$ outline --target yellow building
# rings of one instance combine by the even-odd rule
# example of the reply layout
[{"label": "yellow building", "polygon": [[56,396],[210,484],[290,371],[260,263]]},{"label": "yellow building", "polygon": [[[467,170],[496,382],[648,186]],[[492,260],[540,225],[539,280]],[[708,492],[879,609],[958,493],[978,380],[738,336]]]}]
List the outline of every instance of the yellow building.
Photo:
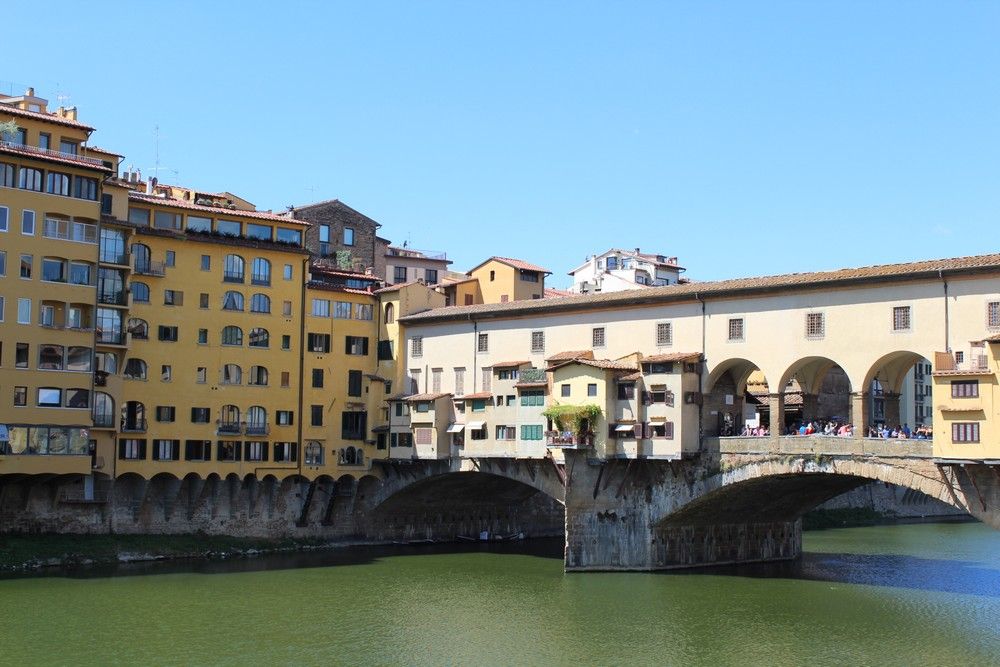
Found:
[{"label": "yellow building", "polygon": [[100,462],[95,458],[90,409],[93,388],[95,307],[102,180],[115,168],[114,157],[86,148],[93,128],[78,121],[75,108],[48,111],[47,102],[30,89],[22,96],[0,98],[0,320],[0,474],[25,473],[88,473]]},{"label": "yellow building", "polygon": [[963,352],[960,360],[952,353],[937,353],[935,361],[935,369],[933,373],[935,414],[934,419],[934,455],[939,458],[965,460],[1000,459],[1000,389],[997,382],[1000,377],[1000,335],[995,335],[980,343],[973,343],[968,359]]},{"label": "yellow building", "polygon": [[468,272],[469,277],[475,280],[477,284],[456,283],[453,288],[455,295],[449,302],[453,305],[472,305],[478,303],[490,304],[524,300],[541,299],[545,297],[545,277],[552,272],[539,266],[518,259],[493,256]]}]

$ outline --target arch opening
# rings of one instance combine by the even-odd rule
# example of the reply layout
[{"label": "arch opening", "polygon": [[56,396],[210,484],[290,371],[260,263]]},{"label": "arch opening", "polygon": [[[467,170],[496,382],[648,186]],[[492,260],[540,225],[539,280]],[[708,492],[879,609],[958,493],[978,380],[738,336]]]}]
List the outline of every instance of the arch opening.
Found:
[{"label": "arch opening", "polygon": [[919,353],[904,350],[890,353],[883,356],[870,367],[865,377],[862,401],[864,424],[864,436],[872,438],[910,438],[929,439],[933,436],[932,365],[928,359]]}]

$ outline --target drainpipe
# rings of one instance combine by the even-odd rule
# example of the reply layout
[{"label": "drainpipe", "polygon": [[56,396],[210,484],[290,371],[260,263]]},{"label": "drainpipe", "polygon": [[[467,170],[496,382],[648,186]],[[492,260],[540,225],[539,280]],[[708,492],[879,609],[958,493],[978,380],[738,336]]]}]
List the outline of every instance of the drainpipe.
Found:
[{"label": "drainpipe", "polygon": [[951,352],[950,341],[949,303],[948,283],[943,276],[943,270],[939,269],[938,273],[943,285],[944,295],[944,306],[945,346],[945,350],[950,353]]},{"label": "drainpipe", "polygon": [[304,415],[304,397],[303,384],[304,376],[306,324],[305,320],[307,275],[310,260],[307,258],[302,260],[303,277],[300,281],[300,289],[301,295],[300,299],[299,342],[299,352],[298,395],[299,413],[297,432],[297,437],[299,448],[297,455],[297,472],[301,478],[304,455],[303,429]]},{"label": "drainpipe", "polygon": [[703,415],[704,391],[704,384],[703,366],[705,362],[706,354],[706,302],[696,291],[695,298],[701,303],[701,319],[702,329],[701,360],[698,366],[699,384],[699,391],[702,395],[702,400],[698,402],[698,422],[699,444],[699,450],[704,450]]}]

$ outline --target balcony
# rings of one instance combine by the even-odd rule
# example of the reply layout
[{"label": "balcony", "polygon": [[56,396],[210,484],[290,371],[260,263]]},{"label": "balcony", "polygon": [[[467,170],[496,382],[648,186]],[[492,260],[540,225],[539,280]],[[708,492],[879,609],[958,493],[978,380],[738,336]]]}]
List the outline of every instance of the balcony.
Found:
[{"label": "balcony", "polygon": [[98,301],[99,305],[123,306],[128,306],[128,298],[126,290],[111,291],[98,289]]},{"label": "balcony", "polygon": [[[93,427],[98,428],[114,428],[115,424],[114,414],[109,413],[92,413]],[[96,386],[105,386],[100,384]]]},{"label": "balcony", "polygon": [[98,328],[95,333],[95,339],[98,344],[109,345],[123,346],[127,344],[127,334],[123,331],[106,330]]},{"label": "balcony", "polygon": [[99,159],[38,147],[5,140],[0,140],[0,146],[19,151],[28,152],[48,157],[53,157],[61,159],[70,160],[94,166],[103,167],[103,161]]},{"label": "balcony", "polygon": [[147,424],[145,418],[136,418],[123,420],[121,427],[121,431],[124,433],[145,433],[147,429]]},{"label": "balcony", "polygon": [[139,275],[152,276],[157,276],[161,277],[165,275],[165,263],[149,260],[136,260],[133,266],[134,272]]},{"label": "balcony", "polygon": [[236,422],[221,421],[217,423],[217,435],[239,435],[242,431],[241,422]]},{"label": "balcony", "polygon": [[568,432],[550,431],[546,433],[546,447],[569,449],[584,448],[593,446],[593,434],[575,434]]},{"label": "balcony", "polygon": [[447,253],[435,250],[422,250],[411,248],[402,248],[390,247],[386,256],[415,258],[422,259],[447,261]]},{"label": "balcony", "polygon": [[130,262],[130,254],[127,252],[118,252],[111,250],[101,249],[99,256],[99,263],[120,266],[129,266]]},{"label": "balcony", "polygon": [[245,434],[248,436],[264,436],[269,434],[269,424],[247,424],[245,428]]},{"label": "balcony", "polygon": [[243,284],[245,279],[243,272],[224,271],[223,278],[223,282],[238,283]]}]

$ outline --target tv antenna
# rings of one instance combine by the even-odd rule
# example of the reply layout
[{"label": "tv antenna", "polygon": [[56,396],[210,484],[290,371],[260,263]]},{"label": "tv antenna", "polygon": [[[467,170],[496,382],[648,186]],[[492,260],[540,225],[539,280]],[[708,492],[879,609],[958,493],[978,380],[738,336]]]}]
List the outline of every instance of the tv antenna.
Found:
[{"label": "tv antenna", "polygon": [[161,135],[158,124],[154,126],[153,134],[154,136],[154,158],[155,166],[150,170],[158,180],[161,171],[167,171],[173,174],[175,178],[179,174],[178,170],[167,167],[162,167],[160,164],[160,156],[159,152]]}]

